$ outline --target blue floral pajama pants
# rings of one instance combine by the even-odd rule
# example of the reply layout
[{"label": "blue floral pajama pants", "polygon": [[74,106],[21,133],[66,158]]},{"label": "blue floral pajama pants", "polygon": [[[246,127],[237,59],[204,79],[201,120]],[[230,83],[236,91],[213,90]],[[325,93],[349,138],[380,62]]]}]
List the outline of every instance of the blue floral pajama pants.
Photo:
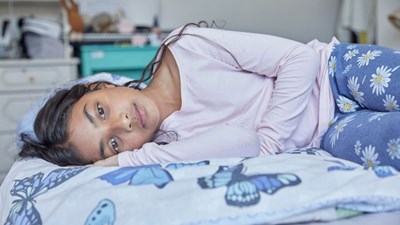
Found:
[{"label": "blue floral pajama pants", "polygon": [[388,165],[400,170],[400,58],[400,51],[372,45],[340,43],[335,45],[329,60],[329,77],[333,95],[336,103],[335,116],[321,142],[321,147],[337,157],[342,158],[361,164],[366,168]]}]

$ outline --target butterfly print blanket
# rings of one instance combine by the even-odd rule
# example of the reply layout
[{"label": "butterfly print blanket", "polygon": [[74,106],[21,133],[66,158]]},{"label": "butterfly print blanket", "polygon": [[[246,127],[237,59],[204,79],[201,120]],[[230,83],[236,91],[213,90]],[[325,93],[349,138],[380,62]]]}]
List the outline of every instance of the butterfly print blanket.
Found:
[{"label": "butterfly print blanket", "polygon": [[278,224],[304,223],[314,221],[330,221],[359,216],[366,213],[376,213],[400,210],[400,173],[390,166],[384,166],[366,169],[361,165],[335,158],[320,149],[305,148],[292,150],[282,154],[267,157],[209,159],[132,167],[59,167],[39,159],[22,160],[15,163],[0,188],[0,224],[8,225],[21,224],[80,224],[84,225],[117,224]]}]

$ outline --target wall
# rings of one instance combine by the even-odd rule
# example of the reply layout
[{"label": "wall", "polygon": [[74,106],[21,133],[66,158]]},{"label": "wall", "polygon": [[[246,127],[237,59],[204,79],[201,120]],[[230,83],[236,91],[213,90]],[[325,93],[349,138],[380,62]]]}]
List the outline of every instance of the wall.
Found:
[{"label": "wall", "polygon": [[[335,29],[340,8],[341,0],[224,0],[114,0],[113,1],[123,5],[127,12],[127,17],[138,24],[151,25],[153,20],[154,15],[158,15],[160,20],[160,25],[162,29],[169,30],[189,22],[196,22],[202,20],[210,21],[215,20],[221,24],[224,20],[228,29],[263,33],[276,35],[289,38],[303,42],[307,42],[315,38],[327,42],[335,35]],[[377,44],[398,49],[400,49],[400,31],[396,30],[388,21],[387,16],[396,9],[400,9],[400,0],[376,0],[376,38]]]},{"label": "wall", "polygon": [[[53,19],[60,20],[61,18],[58,1],[52,0],[47,1],[40,1],[36,2],[32,1],[31,2],[27,1],[17,1],[13,3],[13,6],[15,17],[23,16],[38,15],[43,18],[48,19]],[[0,0],[0,19],[9,18],[8,2],[4,0]]]},{"label": "wall", "polygon": [[396,49],[400,49],[400,30],[396,29],[394,26],[389,23],[388,19],[388,15],[396,10],[400,10],[400,0],[377,0],[377,16],[378,14],[377,21],[377,44]]},{"label": "wall", "polygon": [[210,21],[215,20],[219,21],[224,20],[226,24],[225,28],[235,30],[258,32],[282,36],[304,42],[307,42],[315,38],[324,41],[329,41],[334,34],[339,6],[341,0],[254,0],[160,0],[161,4],[161,26],[168,29],[173,28],[188,22],[196,22],[202,20]]},{"label": "wall", "polygon": [[[334,34],[336,22],[337,13],[339,6],[340,0],[247,0],[137,0],[112,0],[116,3],[124,5],[124,9],[127,9],[127,17],[131,19],[137,24],[152,25],[152,20],[154,15],[158,14],[161,28],[169,30],[177,27],[188,22],[196,22],[202,20],[212,21],[213,20],[226,22],[226,29],[265,33],[282,36],[304,42],[317,38],[323,41],[329,41]],[[57,5],[57,1],[52,1],[48,5],[45,0],[38,4],[31,4],[26,1],[22,3],[15,2],[15,11],[17,15],[28,15],[33,12],[43,17],[49,17],[56,16],[57,11],[53,7]],[[0,18],[7,16],[7,4],[4,0],[0,0]]]},{"label": "wall", "polygon": [[125,9],[129,9],[126,14],[128,18],[138,24],[151,25],[153,20],[154,15],[159,15],[161,29],[170,30],[189,22],[197,22],[203,20],[210,21],[215,20],[221,24],[224,20],[226,23],[225,28],[235,30],[257,32],[277,35],[293,39],[304,42],[317,38],[323,41],[329,41],[334,34],[339,6],[341,0],[232,0],[123,0],[117,1],[124,1]]}]

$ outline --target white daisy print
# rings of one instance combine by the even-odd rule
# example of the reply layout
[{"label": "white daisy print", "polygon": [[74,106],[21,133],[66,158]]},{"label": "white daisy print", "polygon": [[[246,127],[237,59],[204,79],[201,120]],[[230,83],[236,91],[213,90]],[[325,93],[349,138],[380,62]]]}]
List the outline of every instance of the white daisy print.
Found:
[{"label": "white daisy print", "polygon": [[358,107],[359,109],[359,107],[356,102],[353,101],[343,96],[339,95],[339,99],[337,99],[337,104],[341,112],[345,112],[346,113],[351,112],[355,112]]},{"label": "white daisy print", "polygon": [[376,73],[374,74],[372,74],[372,78],[370,80],[371,84],[369,86],[373,88],[372,93],[378,95],[378,96],[385,93],[385,88],[387,88],[391,80],[390,78],[392,70],[393,69],[388,69],[388,67],[381,66],[376,69]]},{"label": "white daisy print", "polygon": [[330,135],[330,143],[332,147],[336,144],[335,143],[339,138],[340,133],[344,131],[344,129],[347,125],[348,123],[354,119],[355,115],[351,115],[346,117],[342,120],[335,126],[334,130]]},{"label": "white daisy print", "polygon": [[394,96],[390,95],[386,95],[386,99],[383,100],[385,108],[389,111],[399,111],[399,105],[397,104],[397,100],[395,100]]},{"label": "white daisy print", "polygon": [[354,146],[354,148],[356,155],[360,155],[361,151],[361,142],[358,140],[357,140]]},{"label": "white daisy print", "polygon": [[330,59],[328,64],[329,68],[329,75],[334,76],[334,73],[336,69],[337,64],[337,60],[335,56],[332,56]]},{"label": "white daisy print", "polygon": [[387,114],[383,113],[384,112],[376,112],[374,113],[373,114],[370,118],[369,116],[368,120],[369,122],[376,121],[374,120],[380,121],[381,117],[382,117]]},{"label": "white daisy print", "polygon": [[363,80],[362,80],[361,84],[364,84],[367,77],[368,76],[363,76]]},{"label": "white daisy print", "polygon": [[338,116],[336,116],[329,122],[329,126],[333,125],[337,120],[338,118]]},{"label": "white daisy print", "polygon": [[343,74],[345,74],[349,72],[352,67],[352,64],[350,64],[346,66],[344,72],[343,70]]},{"label": "white daisy print", "polygon": [[360,52],[356,49],[354,49],[349,51],[343,56],[343,57],[345,61],[348,61],[349,60],[358,54]]},{"label": "white daisy print", "polygon": [[382,54],[382,51],[374,50],[373,52],[369,51],[365,54],[363,54],[359,57],[357,58],[357,62],[359,67],[363,66],[367,66],[368,65],[370,60],[374,60],[374,59]]},{"label": "white daisy print", "polygon": [[347,87],[348,87],[351,93],[357,102],[361,104],[359,105],[364,105],[361,103],[365,100],[363,99],[364,93],[359,91],[359,88],[360,84],[358,82],[358,77],[354,77],[353,75],[348,81]]},{"label": "white daisy print", "polygon": [[362,155],[361,160],[362,158],[364,168],[368,169],[369,168],[373,168],[379,165],[380,163],[380,161],[378,161],[378,153],[375,153],[375,147],[371,145],[369,145],[362,151]]},{"label": "white daisy print", "polygon": [[393,139],[389,140],[387,151],[389,155],[392,160],[396,158],[400,159],[400,138],[396,138],[398,139]]},{"label": "white daisy print", "polygon": [[349,50],[354,49],[358,46],[356,45],[350,45],[346,47],[348,48],[346,49],[351,49]]}]

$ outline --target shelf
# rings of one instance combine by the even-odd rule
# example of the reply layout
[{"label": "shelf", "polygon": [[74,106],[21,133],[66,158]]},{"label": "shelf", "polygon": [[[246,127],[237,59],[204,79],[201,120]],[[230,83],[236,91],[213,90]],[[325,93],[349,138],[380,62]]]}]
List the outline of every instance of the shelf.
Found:
[{"label": "shelf", "polygon": [[26,4],[27,3],[33,4],[38,3],[58,3],[61,1],[57,0],[10,0],[12,1],[6,0],[0,0],[0,3],[8,3],[10,2],[15,4],[22,3]]},{"label": "shelf", "polygon": [[[148,34],[150,33],[134,33],[130,34],[110,33],[85,33],[81,34],[70,34],[69,37],[69,41],[72,43],[77,42],[88,43],[92,42],[99,43],[105,42],[103,43],[116,42],[130,42],[132,38],[133,37],[137,35],[146,36],[150,35]],[[167,36],[170,32],[162,32],[162,37],[163,37]]]},{"label": "shelf", "polygon": [[101,34],[93,33],[87,33],[83,34],[71,34],[69,37],[69,41],[72,42],[108,42],[112,41],[113,42],[124,41],[128,41],[130,42],[132,37],[135,35],[131,34],[109,34],[105,33]]}]

